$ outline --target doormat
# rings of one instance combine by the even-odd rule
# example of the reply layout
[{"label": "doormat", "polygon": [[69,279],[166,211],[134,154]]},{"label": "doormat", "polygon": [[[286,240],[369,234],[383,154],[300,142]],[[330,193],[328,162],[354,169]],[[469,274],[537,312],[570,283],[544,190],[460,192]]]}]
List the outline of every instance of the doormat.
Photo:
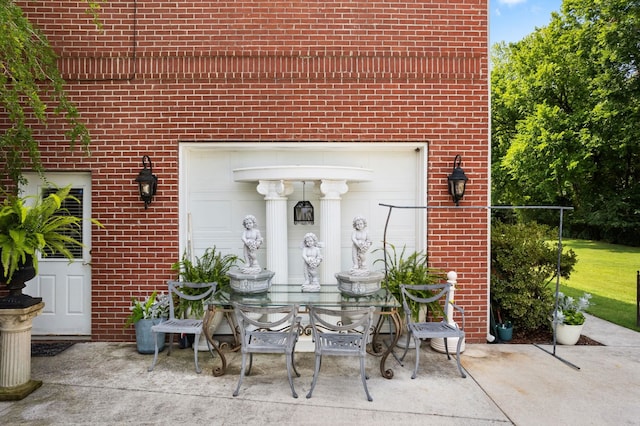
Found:
[{"label": "doormat", "polygon": [[31,342],[31,357],[47,357],[54,356],[62,352],[75,344],[75,342],[65,341],[60,342]]}]

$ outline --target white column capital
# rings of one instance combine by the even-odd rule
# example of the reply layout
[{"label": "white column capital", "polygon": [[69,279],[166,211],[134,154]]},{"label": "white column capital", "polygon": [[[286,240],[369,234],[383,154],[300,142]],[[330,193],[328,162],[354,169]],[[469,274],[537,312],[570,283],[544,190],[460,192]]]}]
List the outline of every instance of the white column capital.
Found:
[{"label": "white column capital", "polygon": [[265,200],[274,200],[281,199],[285,198],[293,192],[293,185],[289,182],[282,180],[260,180],[258,185],[256,189],[258,193],[265,196]]},{"label": "white column capital", "polygon": [[348,186],[345,180],[335,180],[323,179],[320,186],[320,190],[324,197],[324,199],[335,199],[340,200],[342,195],[348,192]]},{"label": "white column capital", "polygon": [[3,309],[0,310],[0,333],[24,332],[26,330],[31,330],[32,326],[32,320],[41,313],[44,308],[44,302],[39,302],[39,303],[25,308]]}]

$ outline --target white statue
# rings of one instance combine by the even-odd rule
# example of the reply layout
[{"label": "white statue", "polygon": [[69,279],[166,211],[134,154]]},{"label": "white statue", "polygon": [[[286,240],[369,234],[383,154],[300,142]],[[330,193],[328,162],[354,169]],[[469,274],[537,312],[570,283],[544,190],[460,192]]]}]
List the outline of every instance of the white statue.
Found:
[{"label": "white statue", "polygon": [[316,292],[320,291],[320,284],[318,280],[318,269],[323,259],[320,248],[321,246],[315,234],[311,233],[307,233],[304,238],[302,249],[302,257],[304,261],[304,283],[302,286],[302,292]]},{"label": "white statue", "polygon": [[254,274],[258,273],[262,270],[257,259],[257,251],[263,242],[263,238],[262,238],[259,230],[255,228],[258,223],[254,215],[247,215],[242,222],[245,229],[242,235],[242,240],[244,244],[244,254],[245,266],[241,268],[242,273]]},{"label": "white statue", "polygon": [[371,248],[372,243],[369,239],[367,231],[366,232],[367,223],[366,219],[360,216],[356,216],[353,220],[353,226],[354,230],[352,234],[352,257],[353,265],[350,271],[350,274],[355,275],[367,275],[369,272],[366,263],[366,252]]}]

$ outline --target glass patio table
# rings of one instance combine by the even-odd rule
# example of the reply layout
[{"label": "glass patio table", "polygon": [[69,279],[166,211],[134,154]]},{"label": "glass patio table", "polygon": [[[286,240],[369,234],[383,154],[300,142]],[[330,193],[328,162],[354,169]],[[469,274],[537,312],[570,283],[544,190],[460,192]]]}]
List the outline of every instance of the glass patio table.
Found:
[{"label": "glass patio table", "polygon": [[[344,310],[374,306],[378,318],[372,334],[372,338],[368,353],[380,358],[380,371],[382,376],[388,379],[393,378],[393,370],[385,367],[386,361],[398,341],[400,334],[401,318],[399,312],[400,305],[387,290],[381,289],[372,295],[352,296],[341,293],[336,284],[321,285],[321,292],[302,292],[300,284],[273,284],[267,292],[258,294],[242,294],[221,290],[205,302],[207,306],[203,322],[203,333],[211,346],[218,354],[223,365],[213,368],[213,376],[220,376],[225,374],[227,364],[225,356],[220,346],[214,341],[213,336],[209,331],[211,324],[216,313],[220,312],[224,314],[233,332],[234,343],[230,350],[237,351],[241,345],[233,314],[232,302],[249,305],[270,307],[297,304],[300,308],[300,313],[305,314],[310,306],[340,309]],[[381,341],[380,336],[384,324],[386,320],[393,325],[389,330],[391,340],[387,346]],[[302,327],[301,334],[311,335],[310,324]]]}]

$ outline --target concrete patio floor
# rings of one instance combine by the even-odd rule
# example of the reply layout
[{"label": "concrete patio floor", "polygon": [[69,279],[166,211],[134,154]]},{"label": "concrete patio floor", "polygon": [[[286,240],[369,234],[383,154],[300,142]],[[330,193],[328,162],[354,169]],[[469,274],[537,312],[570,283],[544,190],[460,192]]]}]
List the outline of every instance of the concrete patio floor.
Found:
[{"label": "concrete patio floor", "polygon": [[367,402],[360,380],[357,359],[326,358],[312,399],[305,398],[312,379],[313,357],[311,353],[296,354],[296,361],[301,377],[293,380],[300,398],[292,399],[283,357],[274,355],[255,356],[252,374],[245,378],[238,397],[232,397],[240,369],[240,353],[229,354],[227,375],[213,378],[210,370],[221,362],[207,353],[200,353],[202,374],[195,374],[192,350],[175,348],[170,358],[163,351],[154,372],[146,372],[153,356],[137,354],[134,343],[80,343],[53,357],[32,358],[32,379],[43,381],[43,386],[21,401],[0,402],[0,424],[57,425],[84,424],[101,425],[138,424],[290,425],[397,424],[475,425],[500,424],[532,425],[547,424],[578,425],[640,424],[640,334],[589,316],[583,333],[607,346],[557,346],[556,355],[578,366],[578,371],[535,345],[468,344],[461,360],[469,375],[465,380],[459,376],[455,362],[423,345],[418,379],[410,379],[415,354],[410,351],[402,367],[391,357],[386,364],[396,373],[391,381],[381,377],[376,358],[368,358],[369,389],[374,400]]}]

